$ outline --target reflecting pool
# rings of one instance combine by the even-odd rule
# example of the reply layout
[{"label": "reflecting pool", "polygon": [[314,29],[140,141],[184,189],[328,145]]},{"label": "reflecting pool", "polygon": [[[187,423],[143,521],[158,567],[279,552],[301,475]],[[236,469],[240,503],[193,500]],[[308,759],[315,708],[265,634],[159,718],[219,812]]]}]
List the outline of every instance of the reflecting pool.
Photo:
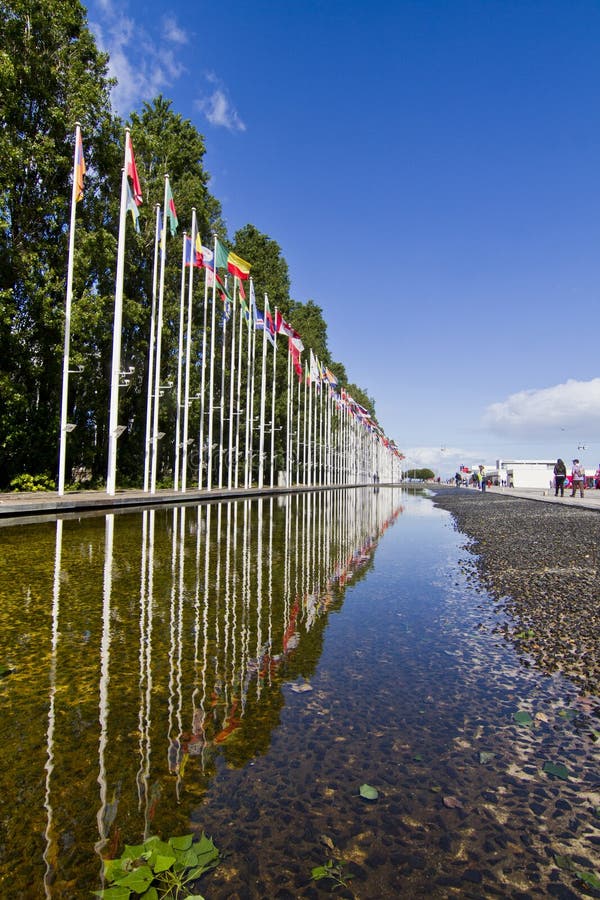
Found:
[{"label": "reflecting pool", "polygon": [[[584,897],[586,873],[600,875],[600,808],[597,700],[582,697],[566,679],[543,675],[501,635],[502,614],[475,580],[469,552],[448,515],[427,500],[390,488],[370,488],[59,520],[0,529],[0,664],[9,671],[0,678],[0,709],[4,747],[0,768],[0,896],[74,898],[105,888],[102,861],[149,837],[207,832],[224,855],[220,867],[203,877],[197,891],[207,898],[286,898],[323,896],[334,887],[332,879],[314,880],[311,870],[332,861],[346,886],[337,885],[338,897]],[[374,801],[359,796],[362,784],[377,789]]]}]

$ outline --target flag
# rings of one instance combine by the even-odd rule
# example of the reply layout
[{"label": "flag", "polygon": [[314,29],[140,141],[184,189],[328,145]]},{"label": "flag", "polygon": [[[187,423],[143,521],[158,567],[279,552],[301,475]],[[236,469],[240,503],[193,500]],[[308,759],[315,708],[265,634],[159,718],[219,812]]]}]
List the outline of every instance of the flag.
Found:
[{"label": "flag", "polygon": [[338,380],[332,371],[327,367],[325,367],[325,378],[332,387],[336,387],[338,384]]},{"label": "flag", "polygon": [[244,285],[236,275],[234,275],[234,282],[237,286],[238,292],[243,301],[246,299],[246,292],[244,289]]},{"label": "flag", "polygon": [[[253,310],[254,322],[256,330],[265,330],[266,335],[270,342],[274,345],[274,340],[273,333],[269,324],[269,319],[272,321],[270,314],[270,310],[268,313],[268,300],[265,294],[265,313],[262,312],[257,308],[254,300]],[[265,314],[266,314],[267,327],[265,329]]]},{"label": "flag", "polygon": [[272,316],[270,311],[270,307],[267,295],[265,293],[265,314],[267,325],[268,331],[270,334],[273,343],[274,343],[273,339],[275,334],[275,327]]},{"label": "flag", "polygon": [[310,352],[310,381],[316,383],[320,382],[320,374],[318,362],[311,349]]},{"label": "flag", "polygon": [[216,260],[215,260],[217,268],[228,268],[228,253],[218,240],[216,242]]},{"label": "flag", "polygon": [[289,352],[292,358],[292,362],[296,373],[300,381],[302,380],[302,366],[300,360],[300,355],[301,351],[294,340],[290,336],[288,339],[288,346]]},{"label": "flag", "polygon": [[175,237],[178,225],[178,219],[175,207],[173,195],[171,189],[170,184],[167,180],[167,216],[169,224],[170,236]]},{"label": "flag", "polygon": [[[201,244],[200,245],[201,254],[202,260],[202,266],[207,269],[213,270],[214,268],[213,261],[214,263],[214,255],[212,250]],[[199,236],[197,236],[197,250],[198,246]]]},{"label": "flag", "polygon": [[[188,267],[192,259],[192,242],[190,237],[186,235],[185,238],[184,263]],[[198,253],[197,244],[193,256],[193,267],[202,267],[202,256]]]},{"label": "flag", "polygon": [[132,195],[135,203],[138,206],[142,204],[143,200],[141,187],[136,167],[133,148],[129,131],[126,131],[126,138],[125,167],[127,176],[131,179],[133,187],[133,191]]},{"label": "flag", "polygon": [[84,177],[86,172],[85,159],[84,159],[81,133],[78,125],[77,130],[74,164],[74,176],[76,191],[76,201],[80,201],[83,197],[84,183]]},{"label": "flag", "polygon": [[244,280],[248,279],[251,265],[231,251],[227,258],[227,270],[233,275]]},{"label": "flag", "polygon": [[128,181],[127,184],[127,195],[126,210],[131,212],[136,232],[140,232],[139,221],[139,213],[135,199]]}]

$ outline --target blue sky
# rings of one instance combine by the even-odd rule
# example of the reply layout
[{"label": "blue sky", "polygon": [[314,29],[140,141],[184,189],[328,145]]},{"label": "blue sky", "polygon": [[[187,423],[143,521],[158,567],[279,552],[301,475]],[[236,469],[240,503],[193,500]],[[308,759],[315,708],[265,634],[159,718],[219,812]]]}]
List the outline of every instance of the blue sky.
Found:
[{"label": "blue sky", "polygon": [[220,200],[230,235],[249,222],[278,242],[289,265],[294,300],[315,300],[324,310],[332,356],[345,364],[350,379],[374,397],[381,426],[414,463],[451,475],[458,465],[505,458],[579,458],[594,469],[600,461],[600,369],[598,359],[600,252],[600,3],[575,0],[448,2],[305,0],[234,0],[225,4],[123,0],[91,0],[88,17],[100,46],[111,54],[111,72],[119,81],[112,102],[123,117],[160,92],[205,135],[212,193]]}]

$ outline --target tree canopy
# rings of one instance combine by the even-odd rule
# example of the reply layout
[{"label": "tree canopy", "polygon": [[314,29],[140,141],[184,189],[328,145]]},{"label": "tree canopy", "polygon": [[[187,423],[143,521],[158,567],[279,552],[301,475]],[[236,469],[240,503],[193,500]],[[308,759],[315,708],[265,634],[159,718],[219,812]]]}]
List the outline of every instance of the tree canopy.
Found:
[{"label": "tree canopy", "polygon": [[[84,200],[78,205],[71,332],[71,360],[82,375],[72,377],[69,396],[69,419],[76,427],[69,440],[68,466],[84,466],[100,478],[105,470],[120,179],[123,156],[123,123],[111,108],[107,55],[99,51],[88,27],[86,10],[78,0],[0,0],[0,247],[0,487],[6,487],[13,477],[25,472],[55,475],[57,466],[69,215],[75,124],[79,121],[84,139],[86,172]],[[209,246],[214,234],[251,265],[257,299],[267,294],[272,311],[277,308],[301,335],[304,342],[374,417],[374,403],[365,390],[349,384],[344,364],[331,360],[322,308],[313,300],[302,302],[291,298],[289,268],[278,243],[250,223],[228,238],[218,199],[209,192],[209,174],[204,167],[205,141],[192,122],[183,118],[162,95],[128,116],[143,192],[139,233],[129,232],[124,281],[122,362],[133,373],[121,398],[120,419],[128,424],[120,446],[119,461],[120,477],[139,484],[143,457],[150,312],[152,308],[156,206],[162,202],[166,174],[175,197],[181,232],[190,227],[192,207],[196,209],[199,235]],[[177,367],[181,237],[168,239],[165,285],[164,353],[165,381],[170,382]],[[161,402],[161,427],[165,433],[163,452],[168,456],[174,440],[175,399],[171,391]],[[196,383],[199,379],[201,348],[196,327],[193,351]],[[277,378],[284,379],[284,365],[278,360]]]}]

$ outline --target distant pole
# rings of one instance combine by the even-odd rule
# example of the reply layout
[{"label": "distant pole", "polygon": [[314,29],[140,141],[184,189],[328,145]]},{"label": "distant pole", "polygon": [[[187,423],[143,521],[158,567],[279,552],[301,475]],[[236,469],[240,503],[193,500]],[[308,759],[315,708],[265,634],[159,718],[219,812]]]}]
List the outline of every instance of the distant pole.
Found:
[{"label": "distant pole", "polygon": [[191,244],[190,257],[190,268],[188,278],[188,297],[185,358],[185,380],[183,406],[183,432],[181,452],[181,491],[185,493],[187,485],[188,432],[189,424],[191,349],[192,316],[193,304],[193,274],[195,257],[196,225],[196,209],[192,208]]},{"label": "distant pole", "polygon": [[[109,437],[106,488],[107,494],[114,495],[116,487],[116,468],[118,429],[119,386],[121,363],[122,318],[125,245],[125,234],[128,184],[126,166],[122,170],[119,225],[113,327],[113,338],[108,438]],[[130,131],[126,128],[125,155],[126,159]]]},{"label": "distant pole", "polygon": [[146,422],[144,452],[144,480],[143,489],[146,493],[149,489],[151,444],[151,430],[153,387],[154,357],[155,353],[155,336],[158,272],[158,260],[160,232],[160,205],[156,203],[156,219],[153,276],[152,299],[148,359],[147,382]]},{"label": "distant pole", "polygon": [[64,491],[66,456],[68,393],[70,354],[70,335],[74,266],[74,245],[77,201],[81,196],[82,185],[78,177],[78,154],[83,158],[83,153],[81,145],[81,129],[77,122],[75,132],[75,142],[73,176],[70,217],[69,240],[65,313],[64,344],[62,382],[60,430],[59,445],[59,462],[58,495],[62,496]]}]

